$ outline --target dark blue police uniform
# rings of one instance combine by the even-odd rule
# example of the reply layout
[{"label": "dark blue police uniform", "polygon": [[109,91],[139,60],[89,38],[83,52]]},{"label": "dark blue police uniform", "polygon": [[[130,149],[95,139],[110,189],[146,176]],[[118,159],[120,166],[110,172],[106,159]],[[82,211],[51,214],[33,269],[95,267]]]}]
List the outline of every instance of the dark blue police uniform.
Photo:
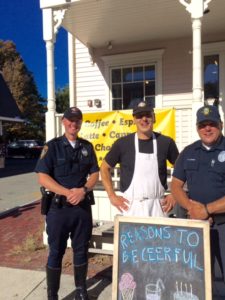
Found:
[{"label": "dark blue police uniform", "polygon": [[[208,151],[203,145],[201,141],[198,141],[186,147],[181,153],[176,162],[173,174],[173,177],[187,183],[189,198],[204,204],[212,202],[225,196],[225,138],[222,136],[217,144],[212,146]],[[213,275],[217,278],[222,276],[224,281],[225,267],[225,214],[216,214],[212,216],[214,222],[211,227],[211,252],[213,271]]]},{"label": "dark blue police uniform", "polygon": [[[81,265],[87,263],[87,254],[88,244],[91,237],[92,229],[92,219],[91,206],[86,197],[79,205],[72,205],[66,202],[65,196],[60,197],[60,202],[57,201],[56,195],[53,200],[49,211],[46,218],[48,238],[49,248],[48,267],[53,268],[61,268],[62,259],[67,246],[67,238],[71,238],[74,255],[74,265]],[[69,189],[83,187],[87,180],[88,175],[99,171],[99,169],[95,153],[91,143],[81,138],[77,138],[74,149],[65,136],[61,136],[50,141],[46,144],[47,150],[45,155],[39,159],[35,171],[38,173],[44,173],[50,176],[61,185]]]}]

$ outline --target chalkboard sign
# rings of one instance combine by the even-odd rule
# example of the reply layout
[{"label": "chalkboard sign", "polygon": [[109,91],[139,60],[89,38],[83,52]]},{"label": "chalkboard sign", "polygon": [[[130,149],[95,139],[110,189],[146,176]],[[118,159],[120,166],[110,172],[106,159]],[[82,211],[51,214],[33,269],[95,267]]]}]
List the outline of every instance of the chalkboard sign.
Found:
[{"label": "chalkboard sign", "polygon": [[115,216],[114,243],[113,282],[113,300],[212,300],[211,283],[210,247],[209,238],[209,223],[205,221],[165,218],[144,218]]}]

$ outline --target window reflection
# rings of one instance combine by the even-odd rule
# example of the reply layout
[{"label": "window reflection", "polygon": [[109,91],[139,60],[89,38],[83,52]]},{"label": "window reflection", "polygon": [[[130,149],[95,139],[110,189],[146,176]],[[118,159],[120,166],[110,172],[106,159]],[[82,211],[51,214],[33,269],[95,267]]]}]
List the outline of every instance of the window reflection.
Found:
[{"label": "window reflection", "polygon": [[219,55],[212,55],[208,56],[205,56],[204,59],[204,96],[205,100],[210,99],[219,99]]}]

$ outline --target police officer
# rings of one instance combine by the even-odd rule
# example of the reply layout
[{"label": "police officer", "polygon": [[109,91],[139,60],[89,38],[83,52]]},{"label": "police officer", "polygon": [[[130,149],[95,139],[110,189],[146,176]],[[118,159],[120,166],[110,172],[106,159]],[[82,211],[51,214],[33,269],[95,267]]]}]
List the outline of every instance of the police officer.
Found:
[{"label": "police officer", "polygon": [[[192,219],[210,220],[211,228],[210,234],[211,236],[211,255],[213,278],[222,278],[224,283],[225,261],[225,173],[225,139],[222,133],[222,124],[219,112],[217,106],[203,106],[197,112],[197,129],[200,139],[187,147],[182,151],[176,162],[174,170],[171,188],[173,196],[180,205],[187,210],[187,215]],[[183,189],[185,183],[187,182],[188,194]],[[223,290],[225,293],[225,285],[223,282]]]},{"label": "police officer", "polygon": [[58,292],[60,285],[61,268],[63,256],[67,246],[67,241],[70,236],[73,250],[74,275],[76,288],[75,295],[75,299],[88,300],[88,296],[86,286],[86,280],[88,264],[88,246],[92,231],[92,215],[90,203],[88,195],[95,185],[99,177],[99,169],[95,153],[91,143],[78,137],[78,132],[80,131],[82,123],[82,112],[76,107],[72,107],[64,112],[62,119],[62,123],[65,129],[65,134],[48,142],[44,147],[41,155],[35,170],[38,174],[38,179],[41,186],[54,193],[50,208],[47,214],[46,218],[49,249],[49,254],[46,268],[47,278],[47,289],[48,299],[54,300],[58,299]]}]

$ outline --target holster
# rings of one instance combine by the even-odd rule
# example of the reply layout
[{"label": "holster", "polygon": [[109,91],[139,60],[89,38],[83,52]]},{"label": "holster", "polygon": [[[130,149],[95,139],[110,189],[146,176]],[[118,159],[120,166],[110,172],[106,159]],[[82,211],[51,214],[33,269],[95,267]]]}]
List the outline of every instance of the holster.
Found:
[{"label": "holster", "polygon": [[95,204],[94,193],[93,191],[90,191],[86,193],[85,197],[85,201],[90,205],[94,205]]},{"label": "holster", "polygon": [[50,208],[53,197],[54,197],[54,193],[50,191],[48,191],[43,187],[40,188],[42,196],[41,201],[41,214],[43,215],[47,215],[48,212]]}]

